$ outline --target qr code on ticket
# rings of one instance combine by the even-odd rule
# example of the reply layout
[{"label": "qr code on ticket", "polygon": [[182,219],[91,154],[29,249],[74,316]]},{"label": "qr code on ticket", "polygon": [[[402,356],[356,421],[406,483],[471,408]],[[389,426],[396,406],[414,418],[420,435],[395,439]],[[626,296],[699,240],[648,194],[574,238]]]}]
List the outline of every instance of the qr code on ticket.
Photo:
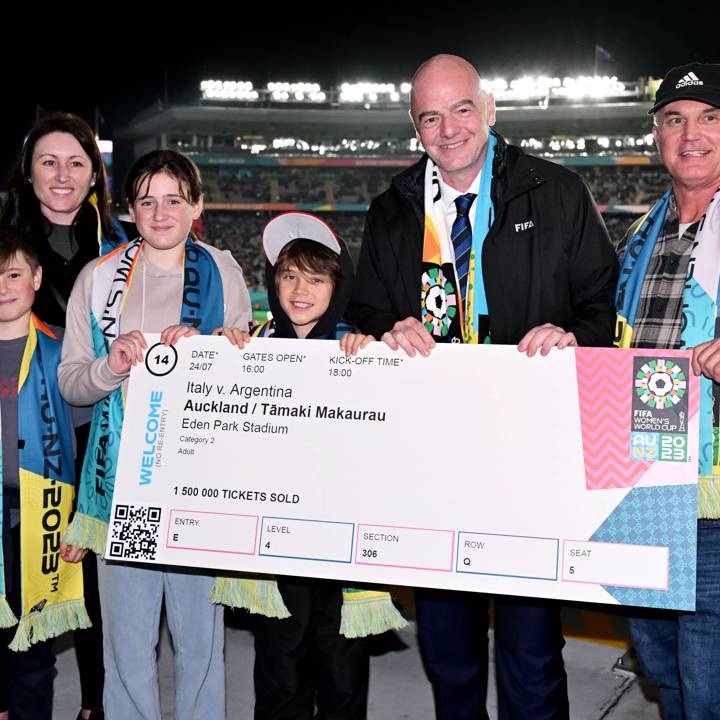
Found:
[{"label": "qr code on ticket", "polygon": [[156,555],[161,514],[161,508],[155,507],[121,504],[116,506],[111,525],[110,549],[107,558],[151,561],[155,559]]}]

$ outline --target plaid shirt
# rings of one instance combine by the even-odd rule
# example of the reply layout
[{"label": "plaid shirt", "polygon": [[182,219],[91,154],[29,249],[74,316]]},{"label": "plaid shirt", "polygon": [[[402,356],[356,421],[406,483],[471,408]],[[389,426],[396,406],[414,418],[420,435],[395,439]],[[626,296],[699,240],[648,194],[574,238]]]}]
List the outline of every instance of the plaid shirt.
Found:
[{"label": "plaid shirt", "polygon": [[[675,198],[671,196],[662,230],[656,242],[643,284],[632,333],[632,347],[678,349],[683,347],[681,332],[683,325],[683,297],[691,259],[696,245],[695,238],[698,231],[699,221],[687,228],[683,235],[679,237],[679,223]],[[621,259],[636,224],[633,224],[616,248],[617,255]]]}]

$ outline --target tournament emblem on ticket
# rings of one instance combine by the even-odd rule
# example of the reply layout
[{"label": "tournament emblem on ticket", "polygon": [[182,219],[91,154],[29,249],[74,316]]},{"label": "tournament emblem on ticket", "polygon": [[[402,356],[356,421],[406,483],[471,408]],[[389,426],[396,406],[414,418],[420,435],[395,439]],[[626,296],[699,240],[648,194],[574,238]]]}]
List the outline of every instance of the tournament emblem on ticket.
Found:
[{"label": "tournament emblem on ticket", "polygon": [[631,433],[631,458],[635,460],[677,462],[686,462],[688,458],[688,442],[687,429],[688,407],[687,379],[689,371],[689,362],[687,358],[671,358],[638,356],[633,359],[634,394],[632,400]]}]

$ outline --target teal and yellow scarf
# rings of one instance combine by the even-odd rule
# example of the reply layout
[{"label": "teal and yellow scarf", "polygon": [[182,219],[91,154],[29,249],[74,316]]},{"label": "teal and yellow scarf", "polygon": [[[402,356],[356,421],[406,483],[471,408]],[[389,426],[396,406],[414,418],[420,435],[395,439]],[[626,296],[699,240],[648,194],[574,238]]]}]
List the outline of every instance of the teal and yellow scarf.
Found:
[{"label": "teal and yellow scarf", "polygon": [[[116,474],[120,437],[124,414],[124,398],[122,385],[95,404],[82,474],[76,514],[63,539],[69,544],[94,550],[99,556],[104,553]],[[138,238],[99,258],[94,269],[89,324],[95,359],[107,355],[111,344],[122,332],[122,313],[132,281],[136,265],[142,249],[142,238]],[[184,282],[180,323],[196,327],[202,334],[210,334],[214,329],[223,325],[224,307],[222,280],[217,265],[207,249],[187,238],[184,256]]]},{"label": "teal and yellow scarf", "polygon": [[[408,624],[395,607],[389,592],[382,590],[342,587],[343,601],[341,612],[340,634],[349,638],[363,637],[403,628]],[[231,577],[218,577],[212,592],[212,602],[230,607],[247,609],[249,612],[283,620],[291,615],[284,603],[276,581],[272,576],[236,575]],[[250,334],[254,337],[272,337],[274,321],[270,320],[254,328]],[[333,337],[339,340],[344,334],[356,331],[353,327],[341,321],[336,327]]]},{"label": "teal and yellow scarf", "polygon": [[[17,623],[18,627],[9,649],[26,651],[33,643],[49,639],[69,630],[90,627],[83,599],[82,565],[65,563],[59,556],[60,538],[68,523],[74,496],[74,467],[72,425],[68,407],[60,395],[57,380],[57,368],[60,361],[61,343],[51,330],[32,314],[27,339],[21,363],[18,381],[18,436],[22,441],[19,450],[20,509],[21,616],[18,622],[5,598],[4,567],[0,553],[0,627],[11,627]],[[2,499],[2,485],[0,481],[0,504]],[[0,512],[0,533],[2,529],[2,516]]]},{"label": "teal and yellow scarf", "polygon": [[[393,604],[391,596],[387,591],[356,588],[342,588],[343,600],[339,633],[348,638],[358,638],[404,628],[408,624]],[[272,576],[237,575],[230,577],[217,577],[211,597],[212,602],[230,607],[244,609],[252,613],[278,619],[285,619],[292,616],[285,605],[276,581]]]}]

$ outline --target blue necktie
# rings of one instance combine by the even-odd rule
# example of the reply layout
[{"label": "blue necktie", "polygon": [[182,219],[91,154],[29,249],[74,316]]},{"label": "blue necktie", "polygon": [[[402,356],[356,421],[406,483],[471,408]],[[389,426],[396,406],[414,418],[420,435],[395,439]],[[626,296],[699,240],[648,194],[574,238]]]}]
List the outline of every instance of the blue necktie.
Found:
[{"label": "blue necktie", "polygon": [[475,193],[468,193],[455,198],[457,214],[451,230],[451,235],[455,256],[455,267],[462,299],[464,316],[466,301],[466,293],[470,258],[472,246],[472,229],[469,217],[469,212],[472,204],[476,197]]}]

